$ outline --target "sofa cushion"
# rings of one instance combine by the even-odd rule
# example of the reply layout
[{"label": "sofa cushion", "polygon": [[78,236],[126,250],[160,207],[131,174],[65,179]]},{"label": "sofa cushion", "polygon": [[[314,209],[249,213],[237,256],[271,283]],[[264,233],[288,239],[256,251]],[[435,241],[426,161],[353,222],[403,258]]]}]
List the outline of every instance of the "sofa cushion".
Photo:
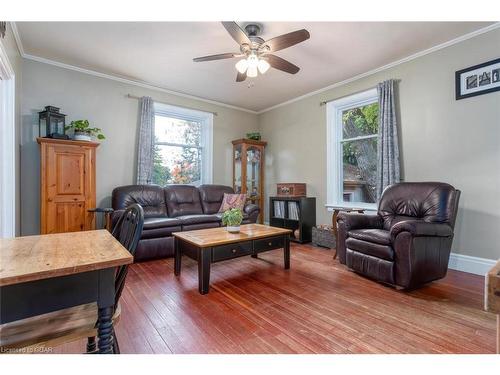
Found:
[{"label": "sofa cushion", "polygon": [[348,236],[357,239],[384,245],[390,245],[391,241],[390,232],[385,230],[377,229],[358,229],[356,230],[352,230],[348,232]]},{"label": "sofa cushion", "polygon": [[143,229],[146,230],[161,228],[177,226],[181,225],[180,221],[176,218],[154,217],[150,217],[152,218],[147,218],[144,220],[144,224]]},{"label": "sofa cushion", "polygon": [[212,222],[218,223],[221,219],[216,215],[210,215],[201,214],[197,215],[185,215],[179,216],[176,218],[183,226],[186,225],[195,224],[210,223],[214,223]]},{"label": "sofa cushion", "polygon": [[224,197],[224,193],[233,194],[234,192],[232,188],[228,186],[220,185],[200,185],[198,188],[200,195],[203,213],[208,214],[214,214],[218,212]]},{"label": "sofa cushion", "polygon": [[390,261],[394,261],[394,252],[391,246],[383,245],[366,241],[361,240],[349,237],[346,241],[346,247],[357,252],[372,256],[378,258]]},{"label": "sofa cushion", "polygon": [[144,209],[144,218],[155,217],[167,217],[167,210],[164,191],[162,187],[155,185],[128,185],[115,188],[112,192],[112,208],[115,210],[123,210],[132,204],[137,203]]},{"label": "sofa cushion", "polygon": [[175,232],[180,232],[183,230],[179,222],[179,225],[175,226],[166,227],[162,227],[150,229],[143,229],[143,231],[141,235],[141,239],[149,239],[156,238],[169,237]]},{"label": "sofa cushion", "polygon": [[170,217],[176,217],[184,215],[198,215],[203,214],[199,192],[195,186],[187,185],[167,185],[164,189],[168,215]]}]

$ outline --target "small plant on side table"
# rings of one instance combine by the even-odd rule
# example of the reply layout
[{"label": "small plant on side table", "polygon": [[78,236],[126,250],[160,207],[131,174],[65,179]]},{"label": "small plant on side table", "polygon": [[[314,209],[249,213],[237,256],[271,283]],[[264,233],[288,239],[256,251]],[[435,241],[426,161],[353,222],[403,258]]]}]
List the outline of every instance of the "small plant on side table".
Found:
[{"label": "small plant on side table", "polygon": [[238,233],[240,230],[240,225],[243,220],[243,214],[241,209],[236,208],[232,208],[224,212],[222,216],[222,224],[226,226],[227,226],[227,231],[231,233]]},{"label": "small plant on side table", "polygon": [[73,130],[74,132],[73,140],[91,141],[93,136],[100,140],[106,139],[102,132],[100,128],[90,128],[89,121],[87,120],[77,120],[71,122],[70,125],[66,126],[64,130]]}]

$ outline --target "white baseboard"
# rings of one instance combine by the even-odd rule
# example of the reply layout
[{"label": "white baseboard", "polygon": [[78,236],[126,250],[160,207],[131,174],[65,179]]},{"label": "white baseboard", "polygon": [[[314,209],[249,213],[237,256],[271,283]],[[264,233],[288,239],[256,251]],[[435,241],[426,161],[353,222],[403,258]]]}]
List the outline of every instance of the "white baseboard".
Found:
[{"label": "white baseboard", "polygon": [[474,274],[483,276],[496,264],[496,260],[489,259],[470,256],[453,253],[451,253],[449,263],[449,268],[460,271]]}]

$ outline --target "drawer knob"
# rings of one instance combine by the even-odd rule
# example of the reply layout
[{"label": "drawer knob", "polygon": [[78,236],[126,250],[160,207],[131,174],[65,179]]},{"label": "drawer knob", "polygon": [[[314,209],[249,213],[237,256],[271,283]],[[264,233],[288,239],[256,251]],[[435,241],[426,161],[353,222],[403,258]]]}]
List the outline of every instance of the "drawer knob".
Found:
[{"label": "drawer knob", "polygon": [[270,242],[269,241],[268,246],[272,246],[272,242]]},{"label": "drawer knob", "polygon": [[237,250],[235,249],[233,249],[231,250],[233,254],[237,252]]}]

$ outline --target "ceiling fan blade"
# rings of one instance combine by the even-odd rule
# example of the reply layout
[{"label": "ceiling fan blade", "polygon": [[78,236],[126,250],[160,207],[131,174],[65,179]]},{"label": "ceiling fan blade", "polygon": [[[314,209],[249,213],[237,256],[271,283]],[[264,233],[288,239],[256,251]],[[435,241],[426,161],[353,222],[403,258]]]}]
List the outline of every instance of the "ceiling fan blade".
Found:
[{"label": "ceiling fan blade", "polygon": [[247,76],[246,72],[244,73],[242,73],[238,72],[236,80],[236,82],[241,82],[246,80]]},{"label": "ceiling fan blade", "polygon": [[260,50],[268,49],[268,52],[273,52],[281,50],[302,42],[310,38],[310,35],[308,31],[304,29],[296,31],[279,36],[271,39],[262,44]]},{"label": "ceiling fan blade", "polygon": [[224,27],[235,41],[240,45],[245,44],[251,45],[251,41],[249,39],[247,35],[236,23],[237,22],[229,21],[224,21],[222,22],[221,22]]},{"label": "ceiling fan blade", "polygon": [[268,54],[264,57],[273,68],[292,74],[296,74],[300,69],[299,67],[282,58],[275,55],[269,54]]},{"label": "ceiling fan blade", "polygon": [[224,54],[219,54],[201,57],[195,58],[192,60],[195,62],[200,62],[216,60],[232,58],[236,57],[243,56],[242,54],[230,53],[222,53]]}]

